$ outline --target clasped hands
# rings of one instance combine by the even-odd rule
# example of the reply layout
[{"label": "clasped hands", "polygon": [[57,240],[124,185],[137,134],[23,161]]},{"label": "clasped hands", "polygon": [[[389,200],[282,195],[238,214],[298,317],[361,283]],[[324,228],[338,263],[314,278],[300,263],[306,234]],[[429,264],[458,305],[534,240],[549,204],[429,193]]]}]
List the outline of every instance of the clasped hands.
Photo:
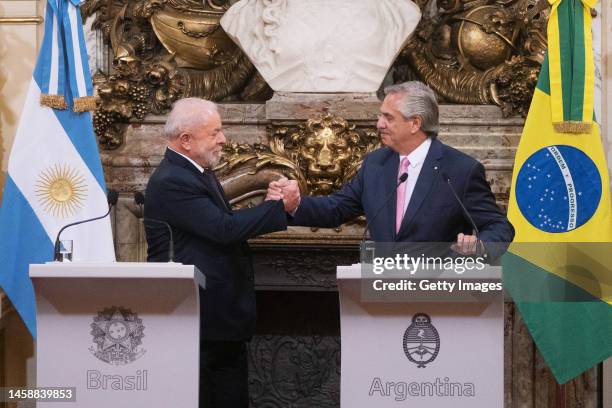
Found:
[{"label": "clasped hands", "polygon": [[289,180],[285,177],[281,177],[279,180],[270,182],[268,188],[265,200],[282,200],[284,205],[285,211],[292,214],[296,211],[300,201],[300,191],[296,180]]}]

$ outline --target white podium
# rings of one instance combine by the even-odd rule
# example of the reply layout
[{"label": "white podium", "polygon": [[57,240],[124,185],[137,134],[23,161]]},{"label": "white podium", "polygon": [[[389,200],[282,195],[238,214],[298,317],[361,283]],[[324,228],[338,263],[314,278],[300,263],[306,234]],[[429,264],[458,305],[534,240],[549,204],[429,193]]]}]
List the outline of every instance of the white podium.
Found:
[{"label": "white podium", "polygon": [[[363,285],[372,285],[371,278],[363,279],[360,265],[338,266],[337,273],[341,318],[341,408],[414,406],[422,408],[461,407],[503,408],[504,399],[503,363],[504,333],[503,293],[476,293],[466,291],[463,295],[449,301],[442,296],[424,301],[425,297],[419,290],[403,292],[403,297],[386,301],[368,299],[363,296]],[[471,281],[469,277],[452,273],[438,276],[440,280],[458,283]],[[486,278],[493,282],[501,282],[501,270],[489,266]],[[424,271],[406,279],[416,281],[431,278],[431,271]]]},{"label": "white podium", "polygon": [[199,287],[205,288],[204,276],[193,266],[170,263],[120,263],[98,264],[76,263],[51,263],[30,266],[30,274],[36,294],[37,314],[37,387],[76,387],[76,402],[39,402],[37,406],[94,408],[99,407],[197,407],[199,380]]}]

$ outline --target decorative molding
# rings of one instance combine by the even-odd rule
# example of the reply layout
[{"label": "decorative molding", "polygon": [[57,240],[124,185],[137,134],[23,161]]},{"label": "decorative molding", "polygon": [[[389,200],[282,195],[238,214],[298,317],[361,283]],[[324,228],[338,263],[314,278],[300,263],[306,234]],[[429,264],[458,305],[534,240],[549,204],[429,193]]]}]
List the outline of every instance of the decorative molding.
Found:
[{"label": "decorative molding", "polygon": [[357,247],[355,245],[353,251],[344,253],[312,250],[282,251],[275,251],[262,257],[258,264],[262,272],[256,276],[256,285],[293,286],[302,286],[327,290],[336,288],[336,265],[352,264],[358,261]]},{"label": "decorative molding", "polygon": [[33,25],[38,25],[44,22],[44,18],[39,16],[30,16],[26,17],[0,17],[0,25],[5,24],[17,24],[30,25],[35,24]]}]

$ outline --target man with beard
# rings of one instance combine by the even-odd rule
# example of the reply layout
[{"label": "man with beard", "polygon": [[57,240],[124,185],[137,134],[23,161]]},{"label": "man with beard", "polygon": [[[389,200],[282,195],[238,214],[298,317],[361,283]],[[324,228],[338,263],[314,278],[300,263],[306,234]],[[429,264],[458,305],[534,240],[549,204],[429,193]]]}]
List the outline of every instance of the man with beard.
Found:
[{"label": "man with beard", "polygon": [[[284,200],[268,200],[255,207],[237,211],[232,210],[223,190],[212,169],[219,162],[223,146],[226,142],[220,116],[214,103],[198,98],[185,98],[175,103],[164,128],[167,146],[164,158],[150,179],[146,190],[144,218],[162,220],[171,225],[174,238],[176,262],[195,265],[206,275],[206,289],[200,293],[201,319],[200,406],[223,408],[232,407],[248,407],[248,388],[246,342],[252,337],[255,327],[255,298],[253,270],[247,240],[258,235],[286,229],[287,223],[286,211],[293,212],[297,205],[298,195],[287,194]],[[169,239],[166,230],[145,220],[149,262],[167,262]]]}]

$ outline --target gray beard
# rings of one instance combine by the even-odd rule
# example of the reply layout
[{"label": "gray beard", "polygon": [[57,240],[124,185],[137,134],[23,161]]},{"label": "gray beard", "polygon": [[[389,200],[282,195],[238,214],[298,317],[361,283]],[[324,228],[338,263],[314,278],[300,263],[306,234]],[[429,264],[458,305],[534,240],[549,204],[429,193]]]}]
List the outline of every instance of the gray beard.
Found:
[{"label": "gray beard", "polygon": [[207,167],[210,167],[211,169],[215,167],[219,164],[222,154],[221,152],[217,154],[213,152],[207,152],[205,155],[205,160],[207,164]]}]

